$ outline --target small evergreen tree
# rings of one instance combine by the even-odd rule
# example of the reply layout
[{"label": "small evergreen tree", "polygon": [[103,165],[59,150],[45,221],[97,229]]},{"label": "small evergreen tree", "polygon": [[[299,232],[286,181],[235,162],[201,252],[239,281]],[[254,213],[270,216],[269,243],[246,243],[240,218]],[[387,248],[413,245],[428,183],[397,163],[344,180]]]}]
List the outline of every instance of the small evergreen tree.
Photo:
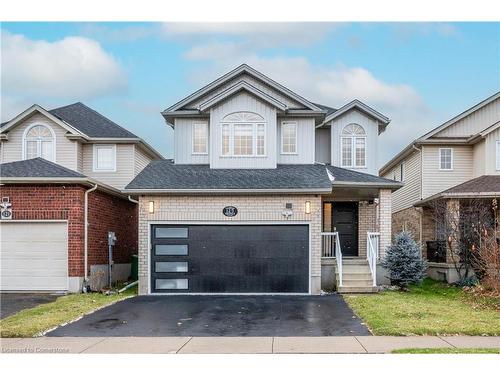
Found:
[{"label": "small evergreen tree", "polygon": [[387,248],[386,254],[382,262],[382,266],[388,270],[391,285],[406,287],[410,284],[415,283],[420,283],[426,275],[427,266],[426,262],[422,259],[420,247],[413,238],[410,232],[403,231],[395,235],[394,243]]}]

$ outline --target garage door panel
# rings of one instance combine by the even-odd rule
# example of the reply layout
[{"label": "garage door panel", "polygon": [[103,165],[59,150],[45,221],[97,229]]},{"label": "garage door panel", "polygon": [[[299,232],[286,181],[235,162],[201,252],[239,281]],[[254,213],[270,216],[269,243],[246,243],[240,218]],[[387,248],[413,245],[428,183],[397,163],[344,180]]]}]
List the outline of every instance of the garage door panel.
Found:
[{"label": "garage door panel", "polygon": [[[229,293],[307,293],[309,282],[309,229],[307,225],[172,225],[157,226],[153,225],[152,230],[152,244],[154,249],[156,245],[184,245],[188,247],[188,254],[183,256],[175,255],[158,255],[157,251],[153,250],[151,256],[151,282],[152,292]],[[188,272],[168,273],[155,272],[155,262],[164,262],[167,261],[188,261]],[[180,278],[187,279],[188,288],[183,290],[171,289],[155,289],[157,278]],[[187,228],[188,238],[156,238],[156,227]],[[168,285],[162,281],[161,285]]]},{"label": "garage door panel", "polygon": [[68,286],[67,223],[57,222],[1,222],[0,226],[1,246],[1,271],[0,290],[67,290]]}]

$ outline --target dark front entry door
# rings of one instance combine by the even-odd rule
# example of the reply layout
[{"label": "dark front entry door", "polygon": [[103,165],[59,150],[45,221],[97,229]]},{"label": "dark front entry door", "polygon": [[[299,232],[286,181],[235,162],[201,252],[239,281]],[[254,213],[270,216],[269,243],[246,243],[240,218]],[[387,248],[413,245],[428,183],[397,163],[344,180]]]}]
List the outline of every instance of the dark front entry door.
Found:
[{"label": "dark front entry door", "polygon": [[174,293],[309,293],[309,229],[307,225],[153,225],[151,236],[151,292]]},{"label": "dark front entry door", "polygon": [[333,202],[332,207],[332,221],[333,231],[338,232],[339,236],[342,254],[344,256],[358,256],[358,206],[357,202]]}]

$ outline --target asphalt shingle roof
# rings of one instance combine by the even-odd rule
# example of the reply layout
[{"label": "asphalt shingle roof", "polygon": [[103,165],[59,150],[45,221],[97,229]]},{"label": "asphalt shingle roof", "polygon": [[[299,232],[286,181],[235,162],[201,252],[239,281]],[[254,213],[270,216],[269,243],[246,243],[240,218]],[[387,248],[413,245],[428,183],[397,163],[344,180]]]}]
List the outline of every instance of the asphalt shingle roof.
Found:
[{"label": "asphalt shingle roof", "polygon": [[385,178],[373,175],[355,171],[330,165],[326,165],[327,168],[334,177],[334,182],[346,182],[363,183],[378,184],[376,183],[385,184],[390,184],[397,185],[401,184],[400,182]]},{"label": "asphalt shingle roof", "polygon": [[314,104],[323,110],[326,110],[327,112],[326,116],[328,116],[333,113],[337,111],[337,109],[332,107],[317,103],[312,103]]},{"label": "asphalt shingle roof", "polygon": [[486,175],[467,181],[461,184],[457,185],[442,192],[444,194],[451,194],[474,193],[478,193],[485,192],[487,193],[496,192],[500,193],[500,175]]},{"label": "asphalt shingle roof", "polygon": [[138,138],[137,136],[99,113],[80,102],[79,102],[62,107],[53,109],[48,112],[66,122],[81,132],[90,137],[101,138]]},{"label": "asphalt shingle roof", "polygon": [[152,162],[127,185],[126,189],[200,189],[205,190],[214,189],[291,189],[318,189],[322,190],[331,188],[331,183],[324,165],[278,165],[276,169],[212,169],[207,165],[188,165],[174,164],[172,160],[158,160]]},{"label": "asphalt shingle roof", "polygon": [[0,164],[0,178],[15,177],[30,177],[53,178],[85,178],[86,176],[62,166],[44,159],[42,158],[31,159]]}]

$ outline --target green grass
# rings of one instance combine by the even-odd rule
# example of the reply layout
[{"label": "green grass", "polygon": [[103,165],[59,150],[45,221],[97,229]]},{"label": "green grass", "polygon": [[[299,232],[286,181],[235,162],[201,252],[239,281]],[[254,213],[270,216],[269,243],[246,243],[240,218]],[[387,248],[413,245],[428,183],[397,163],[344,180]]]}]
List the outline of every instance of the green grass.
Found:
[{"label": "green grass", "polygon": [[463,291],[459,288],[427,279],[420,286],[412,286],[408,292],[396,291],[385,291],[377,294],[365,295],[346,295],[345,299],[355,312],[368,326],[375,335],[394,335],[398,336],[419,335],[484,335],[493,336],[500,335],[500,299],[492,297],[477,297]]},{"label": "green grass", "polygon": [[0,336],[5,338],[8,337],[34,337],[50,329],[71,321],[83,315],[137,294],[137,288],[132,288],[122,293],[108,296],[100,293],[78,294],[71,294],[59,297],[55,301],[37,306],[33,308],[23,310],[0,321]]},{"label": "green grass", "polygon": [[401,354],[500,354],[500,348],[412,348],[410,349],[400,349],[394,350],[390,353]]}]

